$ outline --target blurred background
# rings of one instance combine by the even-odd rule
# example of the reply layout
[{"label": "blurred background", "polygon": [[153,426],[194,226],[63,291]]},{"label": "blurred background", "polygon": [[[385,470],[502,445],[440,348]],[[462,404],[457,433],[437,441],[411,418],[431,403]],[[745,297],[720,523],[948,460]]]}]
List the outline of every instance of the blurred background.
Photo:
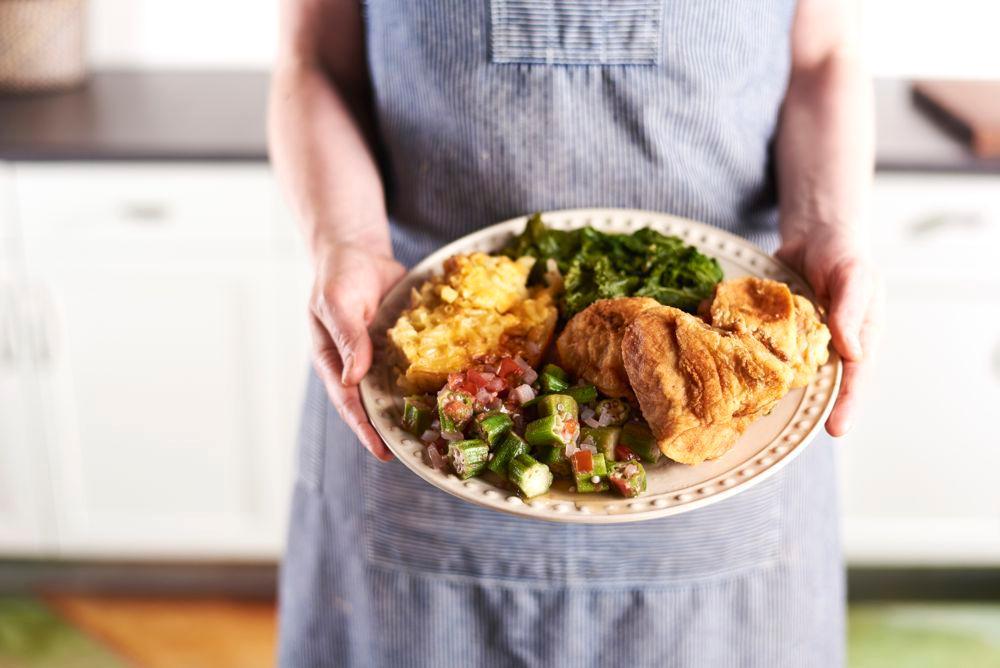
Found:
[{"label": "blurred background", "polygon": [[[276,43],[277,2],[225,0],[0,0],[0,192],[0,666],[253,666],[273,663],[274,586],[294,468],[294,443],[307,360],[305,304],[308,271],[291,216],[282,203],[267,164],[264,127],[267,71]],[[839,446],[851,608],[851,666],[1000,666],[1000,439],[993,422],[1000,405],[1000,158],[974,152],[942,81],[1000,80],[1000,50],[995,47],[1000,4],[978,0],[867,0],[867,47],[877,81],[878,163],[872,211],[875,248],[890,287],[889,331],[865,417]],[[929,80],[924,96],[913,96],[913,82]]]}]

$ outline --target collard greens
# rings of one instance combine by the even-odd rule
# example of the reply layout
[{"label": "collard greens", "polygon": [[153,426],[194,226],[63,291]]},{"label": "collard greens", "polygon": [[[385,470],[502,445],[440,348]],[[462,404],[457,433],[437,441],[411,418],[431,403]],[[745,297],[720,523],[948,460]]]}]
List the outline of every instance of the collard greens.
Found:
[{"label": "collard greens", "polygon": [[724,276],[717,261],[702,254],[676,237],[667,236],[649,228],[640,229],[631,234],[609,234],[587,227],[568,231],[546,228],[539,213],[529,219],[525,230],[505,247],[504,253],[513,258],[528,255],[539,259],[529,280],[540,282],[545,272],[546,259],[554,259],[564,279],[564,290],[560,306],[563,317],[568,318],[598,299],[632,296],[652,297],[661,303],[694,313],[702,299],[710,297],[715,286]]}]

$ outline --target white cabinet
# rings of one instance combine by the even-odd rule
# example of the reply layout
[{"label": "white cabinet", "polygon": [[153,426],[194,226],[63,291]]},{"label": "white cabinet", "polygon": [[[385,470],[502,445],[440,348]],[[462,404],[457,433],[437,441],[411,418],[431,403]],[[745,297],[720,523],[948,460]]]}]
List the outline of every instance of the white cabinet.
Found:
[{"label": "white cabinet", "polygon": [[[35,375],[49,471],[59,554],[92,557],[274,558],[280,554],[292,478],[291,463],[307,354],[305,326],[305,268],[301,258],[282,243],[277,193],[264,165],[67,165],[17,165],[17,214],[23,240],[25,265],[39,324]],[[297,305],[295,322],[289,322],[289,304]]]},{"label": "white cabinet", "polygon": [[26,330],[20,326],[30,319],[28,297],[24,285],[14,276],[7,272],[0,278],[0,547],[5,554],[28,555],[48,554],[54,550],[54,541],[50,497],[45,492],[48,488],[43,426],[32,417],[37,414],[37,378],[33,372],[33,352],[30,348]]},{"label": "white cabinet", "polygon": [[0,548],[7,554],[42,554],[52,548],[52,528],[47,507],[44,443],[38,436],[39,423],[31,418],[36,408],[34,401],[37,396],[33,365],[33,352],[29,347],[30,329],[24,325],[29,319],[30,299],[24,282],[21,252],[14,216],[12,173],[8,166],[0,162]]},{"label": "white cabinet", "polygon": [[1000,177],[961,175],[882,175],[876,179],[873,213],[877,257],[885,269],[889,293],[886,334],[864,411],[853,432],[844,440],[843,461],[845,540],[848,557],[855,563],[971,563],[1000,565],[1000,433],[996,423],[1000,402]]}]

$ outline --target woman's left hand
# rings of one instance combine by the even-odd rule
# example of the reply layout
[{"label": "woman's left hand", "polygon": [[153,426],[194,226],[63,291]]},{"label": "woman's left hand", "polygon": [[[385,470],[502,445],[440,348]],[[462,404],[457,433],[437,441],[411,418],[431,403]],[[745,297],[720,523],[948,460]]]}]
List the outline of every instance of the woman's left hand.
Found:
[{"label": "woman's left hand", "polygon": [[868,378],[878,350],[884,319],[884,287],[864,246],[849,234],[835,227],[814,226],[810,233],[799,238],[786,240],[775,255],[808,280],[821,304],[827,307],[833,345],[843,360],[843,375],[838,398],[826,424],[827,431],[834,437],[846,435],[856,418],[862,389]]}]

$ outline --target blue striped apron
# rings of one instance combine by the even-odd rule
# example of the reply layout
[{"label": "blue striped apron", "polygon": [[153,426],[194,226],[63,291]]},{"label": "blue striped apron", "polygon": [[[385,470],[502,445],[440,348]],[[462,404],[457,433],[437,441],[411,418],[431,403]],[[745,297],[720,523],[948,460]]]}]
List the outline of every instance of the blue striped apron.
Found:
[{"label": "blue striped apron", "polygon": [[[311,376],[301,429],[298,474],[280,594],[280,663],[284,666],[436,666],[678,666],[838,666],[843,660],[843,587],[831,447],[823,437],[771,479],[731,499],[677,517],[619,526],[572,526],[516,518],[468,504],[431,487],[396,462],[381,464],[365,452],[329,404],[318,380]],[[409,266],[445,242],[496,221],[536,210],[591,206],[618,206],[665,211],[713,223],[771,249],[777,241],[770,145],[787,81],[793,0],[479,0],[371,0],[365,4],[369,58],[395,254]]]}]

